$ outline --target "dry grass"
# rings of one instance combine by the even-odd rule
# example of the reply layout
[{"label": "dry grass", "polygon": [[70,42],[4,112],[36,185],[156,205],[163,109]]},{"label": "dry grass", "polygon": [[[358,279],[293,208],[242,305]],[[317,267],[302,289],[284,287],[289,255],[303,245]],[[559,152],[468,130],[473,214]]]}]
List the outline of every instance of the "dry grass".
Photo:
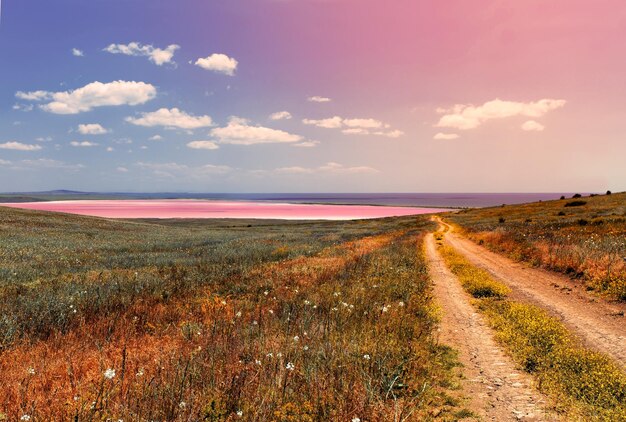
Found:
[{"label": "dry grass", "polygon": [[486,317],[489,323],[495,331],[497,340],[506,346],[509,353],[522,368],[536,377],[539,389],[554,398],[558,408],[569,416],[584,420],[602,420],[609,421],[626,420],[626,375],[617,364],[603,354],[591,351],[582,347],[561,322],[549,315],[539,307],[506,299],[507,287],[494,279],[487,273],[475,267],[449,246],[439,246],[447,264],[470,294],[474,285],[484,285],[501,293],[483,297],[474,303]]},{"label": "dry grass", "polygon": [[[560,200],[538,203],[470,210],[447,216],[449,220],[461,226],[467,236],[497,252],[503,253],[514,259],[570,275],[584,282],[587,288],[616,299],[626,300],[626,193],[588,197],[581,201]],[[571,206],[574,201],[580,205]]]},{"label": "dry grass", "polygon": [[[453,420],[456,409],[445,392],[452,386],[450,367],[456,365],[452,354],[433,340],[435,321],[426,269],[420,251],[421,234],[431,226],[425,219],[391,219],[367,222],[240,226],[194,222],[163,225],[129,223],[0,210],[0,222],[12,221],[12,230],[0,231],[0,237],[8,240],[0,261],[16,273],[1,286],[3,321],[0,327],[4,349],[0,354],[0,412],[10,421],[27,415],[33,420],[261,420],[265,421],[350,420],[426,420],[433,414]],[[26,260],[40,254],[47,254],[49,263],[30,270]]]}]

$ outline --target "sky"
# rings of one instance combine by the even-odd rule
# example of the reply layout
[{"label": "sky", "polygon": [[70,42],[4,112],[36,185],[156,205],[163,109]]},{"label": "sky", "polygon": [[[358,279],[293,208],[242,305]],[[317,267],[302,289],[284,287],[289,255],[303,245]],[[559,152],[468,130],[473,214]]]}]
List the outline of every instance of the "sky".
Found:
[{"label": "sky", "polygon": [[548,0],[445,0],[176,0],[3,0],[0,22],[0,192],[62,189],[127,192],[187,191],[192,192],[557,192],[626,190],[626,3],[622,0]]}]

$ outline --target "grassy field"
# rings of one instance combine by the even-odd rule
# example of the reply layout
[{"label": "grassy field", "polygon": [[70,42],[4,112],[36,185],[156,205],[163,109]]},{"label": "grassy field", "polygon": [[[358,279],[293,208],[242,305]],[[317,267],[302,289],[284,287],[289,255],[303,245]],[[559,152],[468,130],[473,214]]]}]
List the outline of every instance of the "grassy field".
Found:
[{"label": "grassy field", "polygon": [[497,252],[503,253],[519,261],[527,262],[533,265],[564,273],[581,280],[588,289],[618,300],[626,301],[626,193],[566,199],[538,203],[467,210],[446,216],[447,220],[457,224],[467,236]]},{"label": "grassy field", "polygon": [[427,218],[402,218],[347,222],[200,221],[116,221],[0,208],[0,420],[209,420],[313,421],[317,420],[380,421],[428,420],[434,416],[452,420],[460,410],[448,391],[455,388],[453,352],[435,341],[436,317],[421,247],[423,233],[434,228]]}]

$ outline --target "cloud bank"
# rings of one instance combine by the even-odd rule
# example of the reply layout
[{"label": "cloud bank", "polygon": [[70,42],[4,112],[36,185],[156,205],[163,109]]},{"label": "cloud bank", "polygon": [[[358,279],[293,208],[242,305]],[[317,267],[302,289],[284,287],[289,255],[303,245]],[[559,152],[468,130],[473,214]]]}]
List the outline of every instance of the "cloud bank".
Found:
[{"label": "cloud bank", "polygon": [[507,118],[517,116],[521,116],[533,118],[539,118],[551,111],[562,107],[566,104],[566,100],[554,99],[543,99],[533,102],[523,102],[505,101],[498,99],[487,102],[479,106],[458,104],[448,109],[438,109],[437,112],[443,115],[435,126],[437,127],[464,130],[474,129],[491,120]]}]

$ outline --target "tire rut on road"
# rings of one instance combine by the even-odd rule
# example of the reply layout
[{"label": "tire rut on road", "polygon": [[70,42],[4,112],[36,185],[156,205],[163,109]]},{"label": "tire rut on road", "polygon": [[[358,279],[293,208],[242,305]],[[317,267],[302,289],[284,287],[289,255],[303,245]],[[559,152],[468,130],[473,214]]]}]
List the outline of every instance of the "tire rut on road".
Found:
[{"label": "tire rut on road", "polygon": [[474,265],[484,269],[512,289],[511,297],[515,300],[533,304],[540,307],[561,320],[575,336],[579,338],[586,347],[609,355],[624,368],[626,368],[626,308],[625,304],[608,302],[600,298],[594,297],[587,293],[581,285],[564,276],[539,269],[529,267],[492,252],[455,233],[449,225],[443,224],[447,226],[446,241]]},{"label": "tire rut on road", "polygon": [[458,279],[450,272],[438,251],[434,237],[431,233],[426,237],[425,252],[436,298],[443,311],[439,334],[442,342],[453,347],[459,351],[459,359],[464,366],[463,392],[470,400],[468,408],[485,420],[494,421],[521,420],[534,421],[559,420],[547,411],[547,398],[532,386],[532,378],[518,369],[496,342],[491,329],[471,305],[471,298],[463,289]]}]

